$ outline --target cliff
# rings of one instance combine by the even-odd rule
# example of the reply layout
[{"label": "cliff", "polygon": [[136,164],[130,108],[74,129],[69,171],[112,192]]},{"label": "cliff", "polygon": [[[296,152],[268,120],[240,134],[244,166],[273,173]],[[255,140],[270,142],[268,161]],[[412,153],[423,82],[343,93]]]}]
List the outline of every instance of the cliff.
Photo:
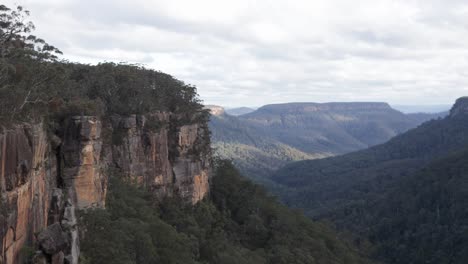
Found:
[{"label": "cliff", "polygon": [[216,116],[220,116],[224,115],[226,111],[225,110],[222,106],[212,105],[206,105],[204,108],[209,110],[211,114],[211,115]]},{"label": "cliff", "polygon": [[0,263],[9,264],[23,263],[26,246],[37,249],[34,258],[34,263],[78,263],[79,251],[79,235],[76,216],[77,210],[95,207],[104,207],[109,177],[122,177],[152,191],[156,199],[166,196],[179,195],[190,203],[196,203],[205,197],[209,190],[210,168],[210,151],[206,124],[194,120],[184,121],[177,115],[167,112],[159,112],[149,115],[114,116],[104,119],[93,116],[73,116],[53,125],[42,122],[35,124],[22,123],[0,133],[0,179],[2,200],[0,222],[1,250]]},{"label": "cliff", "polygon": [[[113,128],[121,138],[112,145],[112,167],[124,175],[153,191],[157,197],[177,194],[194,204],[203,198],[209,190],[210,158],[209,141],[206,124],[196,123],[177,125],[178,121],[176,117],[168,113],[158,113],[147,117],[134,115],[126,118],[113,117]],[[156,124],[160,125],[159,131],[154,131],[150,128]]]}]

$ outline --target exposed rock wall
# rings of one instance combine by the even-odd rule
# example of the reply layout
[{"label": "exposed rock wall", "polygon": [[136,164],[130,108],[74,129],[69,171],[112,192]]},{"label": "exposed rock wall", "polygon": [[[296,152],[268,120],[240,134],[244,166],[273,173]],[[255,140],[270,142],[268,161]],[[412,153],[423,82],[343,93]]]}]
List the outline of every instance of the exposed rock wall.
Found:
[{"label": "exposed rock wall", "polygon": [[1,246],[2,259],[4,264],[18,263],[20,250],[26,242],[34,239],[34,234],[44,228],[47,224],[48,212],[51,198],[46,193],[51,193],[56,180],[55,161],[48,159],[48,150],[49,146],[43,125],[23,125],[11,130],[3,132],[0,136],[0,175],[2,202],[0,219],[2,223],[0,233],[2,235]]},{"label": "exposed rock wall", "polygon": [[65,125],[64,138],[60,153],[63,168],[62,173],[63,184],[74,204],[80,208],[95,207],[103,207],[105,203],[106,183],[106,178],[104,174],[107,167],[107,163],[105,158],[101,158],[103,143],[101,136],[102,123],[95,117],[74,117]]},{"label": "exposed rock wall", "polygon": [[[113,145],[113,158],[114,166],[124,175],[153,191],[157,197],[161,197],[169,195],[179,195],[195,204],[205,196],[209,189],[210,161],[210,153],[202,148],[209,145],[209,141],[203,137],[206,128],[197,123],[188,125],[177,126],[173,116],[167,113],[159,113],[148,117],[135,115],[124,118],[114,118],[113,127],[121,138],[118,145]],[[152,129],[155,123],[161,125],[156,129]]]},{"label": "exposed rock wall", "polygon": [[206,124],[181,122],[176,116],[169,113],[158,113],[147,116],[114,117],[105,122],[95,117],[86,116],[69,118],[56,127],[56,132],[48,135],[46,125],[42,124],[31,125],[27,124],[18,125],[12,129],[0,131],[0,182],[2,201],[0,205],[0,264],[15,264],[22,263],[22,249],[26,246],[34,247],[37,252],[33,260],[37,263],[78,263],[79,253],[79,239],[75,209],[84,209],[92,207],[105,207],[108,177],[125,177],[152,191],[156,198],[175,195],[179,195],[193,204],[204,198],[209,191],[210,161],[209,140],[206,135]]}]

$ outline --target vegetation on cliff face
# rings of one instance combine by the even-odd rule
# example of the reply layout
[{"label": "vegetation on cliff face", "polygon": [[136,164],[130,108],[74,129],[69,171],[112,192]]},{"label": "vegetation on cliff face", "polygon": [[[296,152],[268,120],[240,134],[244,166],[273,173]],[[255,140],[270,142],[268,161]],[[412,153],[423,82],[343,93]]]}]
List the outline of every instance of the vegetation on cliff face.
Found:
[{"label": "vegetation on cliff face", "polygon": [[351,247],[337,240],[335,233],[325,225],[312,222],[300,213],[288,209],[277,202],[260,187],[241,177],[236,169],[228,161],[219,161],[216,170],[216,175],[212,178],[211,196],[193,207],[185,204],[176,198],[169,198],[157,204],[148,193],[115,179],[110,184],[106,210],[99,209],[83,212],[81,219],[84,229],[82,244],[83,263],[221,263],[230,264],[253,263],[257,264],[264,263],[286,264],[297,263],[321,263],[367,263]]}]

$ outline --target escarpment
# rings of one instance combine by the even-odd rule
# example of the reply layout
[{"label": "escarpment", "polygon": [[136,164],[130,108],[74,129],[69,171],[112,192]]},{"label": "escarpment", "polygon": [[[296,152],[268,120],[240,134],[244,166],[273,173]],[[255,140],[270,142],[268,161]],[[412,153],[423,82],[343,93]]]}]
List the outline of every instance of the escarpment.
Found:
[{"label": "escarpment", "polygon": [[43,125],[22,125],[8,131],[2,131],[0,143],[0,177],[2,196],[1,217],[2,225],[1,231],[2,239],[1,243],[3,264],[18,263],[19,254],[21,249],[27,242],[32,240],[35,233],[40,231],[47,225],[48,213],[50,202],[52,190],[51,186],[56,182],[55,160],[48,159],[48,150],[49,146]]},{"label": "escarpment", "polygon": [[210,143],[207,125],[209,113],[204,111],[195,86],[186,84],[168,74],[136,65],[109,62],[89,65],[63,61],[56,56],[60,51],[36,36],[27,34],[34,29],[32,22],[24,21],[30,13],[19,6],[13,10],[1,4],[0,13],[4,26],[13,26],[0,45],[2,52],[1,69],[0,112],[0,264],[39,263],[78,263],[80,254],[80,234],[85,238],[86,230],[80,227],[80,211],[92,208],[105,208],[110,178],[119,177],[151,192],[156,200],[166,196],[180,196],[188,203],[195,204],[209,193],[210,164]]},{"label": "escarpment", "polygon": [[114,130],[112,150],[112,166],[116,171],[153,191],[157,197],[179,195],[192,203],[196,203],[206,195],[209,189],[210,159],[210,149],[208,131],[205,123],[190,122],[186,124],[177,124],[181,122],[175,115],[168,113],[157,113],[148,116],[140,115],[133,115],[129,117],[112,117],[112,126]]},{"label": "escarpment", "polygon": [[204,198],[209,191],[210,167],[211,158],[208,131],[204,121],[190,120],[169,112],[159,112],[145,115],[113,116],[102,118],[95,116],[70,116],[60,122],[52,124],[43,122],[19,124],[0,133],[0,179],[2,200],[0,220],[1,250],[0,263],[7,264],[21,263],[33,255],[33,263],[78,263],[79,253],[78,210],[105,206],[105,201],[109,177],[122,177],[152,191],[156,199],[178,195],[193,204]]}]

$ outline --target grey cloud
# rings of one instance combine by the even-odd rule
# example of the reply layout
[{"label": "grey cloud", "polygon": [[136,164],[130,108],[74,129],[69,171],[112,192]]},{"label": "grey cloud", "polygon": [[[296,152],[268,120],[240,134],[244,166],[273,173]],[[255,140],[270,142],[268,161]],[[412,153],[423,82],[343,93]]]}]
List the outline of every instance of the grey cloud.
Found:
[{"label": "grey cloud", "polygon": [[[467,20],[468,4],[461,0],[448,1],[436,0],[395,1],[385,0],[378,5],[373,0],[363,0],[360,5],[350,5],[343,11],[343,1],[299,1],[292,3],[280,0],[274,4],[265,0],[256,1],[255,5],[247,0],[226,3],[250,4],[248,9],[238,14],[230,14],[233,19],[211,21],[202,17],[190,19],[182,15],[200,10],[186,10],[185,2],[180,2],[180,12],[167,12],[165,1],[81,0],[46,0],[40,1],[22,0],[31,11],[38,28],[37,33],[64,51],[66,57],[85,62],[96,62],[102,60],[126,61],[144,64],[155,69],[164,71],[198,87],[202,99],[211,104],[242,105],[255,106],[268,103],[294,101],[323,101],[352,100],[389,101],[395,103],[448,103],[467,92],[468,78]],[[270,8],[280,3],[289,8]],[[372,6],[374,12],[368,12],[364,9]],[[206,12],[219,12],[215,9]],[[6,0],[9,5],[13,0]]]},{"label": "grey cloud", "polygon": [[378,33],[371,30],[351,30],[349,33],[351,38],[353,38],[357,40],[366,42],[372,44],[383,44],[387,46],[392,46],[394,47],[403,46],[408,43],[408,38],[402,34],[398,34],[389,32],[380,32]]}]

